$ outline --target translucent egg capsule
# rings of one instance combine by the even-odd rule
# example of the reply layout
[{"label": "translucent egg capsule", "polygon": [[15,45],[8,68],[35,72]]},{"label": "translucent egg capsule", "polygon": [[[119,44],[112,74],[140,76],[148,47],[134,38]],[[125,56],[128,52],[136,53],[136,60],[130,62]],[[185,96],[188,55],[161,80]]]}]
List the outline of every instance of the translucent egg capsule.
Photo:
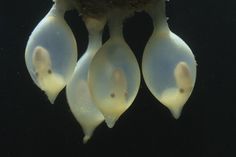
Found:
[{"label": "translucent egg capsule", "polygon": [[129,107],[132,103],[136,96],[139,88],[140,82],[140,72],[138,64],[136,59],[133,53],[129,47],[124,40],[122,31],[122,27],[123,19],[120,12],[113,15],[109,20],[110,38],[102,47],[97,53],[93,59],[90,66],[89,71],[89,86],[93,99],[95,103],[103,114],[108,127],[112,128],[117,120]]},{"label": "translucent egg capsule", "polygon": [[71,76],[75,67],[77,58],[77,46],[76,41],[73,34],[71,30],[65,21],[63,17],[67,7],[66,3],[62,3],[65,1],[56,1],[56,2],[48,13],[36,27],[30,36],[27,45],[25,52],[25,60],[27,68],[33,80],[38,87],[45,92],[49,99],[52,104],[60,91],[64,88]]},{"label": "translucent egg capsule", "polygon": [[96,53],[98,49],[102,46],[102,31],[105,24],[106,19],[96,19],[89,17],[84,17],[84,20],[89,33],[89,42],[88,47],[85,53],[80,59],[77,64],[71,80],[69,82],[66,88],[67,99],[71,110],[75,117],[78,121],[82,127],[85,135],[83,140],[85,144],[91,137],[95,129],[100,123],[104,121],[104,117],[92,100],[88,85],[88,72],[89,66],[93,57]]},{"label": "translucent egg capsule", "polygon": [[149,12],[153,19],[154,27],[154,31],[146,46],[145,50],[143,55],[142,68],[144,79],[148,87],[154,96],[164,105],[169,108],[172,114],[176,119],[180,117],[182,109],[184,105],[190,96],[194,86],[196,77],[196,62],[193,54],[191,50],[185,42],[179,37],[175,34],[171,32],[169,28],[166,20],[165,11],[165,0],[161,0],[156,2],[155,2],[148,8],[148,12]]}]

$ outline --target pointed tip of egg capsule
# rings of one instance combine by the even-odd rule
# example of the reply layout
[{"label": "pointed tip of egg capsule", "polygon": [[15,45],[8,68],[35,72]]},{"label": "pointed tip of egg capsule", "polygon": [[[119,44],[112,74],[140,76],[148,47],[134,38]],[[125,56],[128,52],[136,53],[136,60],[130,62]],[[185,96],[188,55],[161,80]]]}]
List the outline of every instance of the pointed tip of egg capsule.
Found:
[{"label": "pointed tip of egg capsule", "polygon": [[50,75],[44,77],[43,79],[39,80],[38,81],[38,82],[40,89],[44,91],[48,98],[51,103],[53,104],[56,98],[63,88],[65,87],[66,83],[63,78],[59,75],[55,73],[51,73]]},{"label": "pointed tip of egg capsule", "polygon": [[[96,122],[94,120],[92,125],[91,121],[88,118],[87,120],[88,120],[86,125],[85,123],[87,122],[81,123],[80,124],[82,127],[84,133],[83,142],[85,144],[90,140],[93,135],[94,132],[98,125],[100,125],[103,120],[100,120]],[[90,122],[90,126],[89,124]]]},{"label": "pointed tip of egg capsule", "polygon": [[93,136],[95,129],[104,121],[102,120],[98,120],[97,118],[97,121],[93,119],[84,119],[88,121],[81,121],[81,118],[79,122],[79,119],[78,121],[82,128],[84,134],[83,141],[84,144],[88,142],[91,138]]},{"label": "pointed tip of egg capsule", "polygon": [[80,121],[82,120],[81,118],[79,122],[79,119],[78,121],[82,128],[84,135],[83,139],[83,143],[87,143],[88,141],[89,140],[90,140],[93,135],[96,128],[104,121],[104,117],[101,118],[101,117],[97,119],[84,119],[87,121]]},{"label": "pointed tip of egg capsule", "polygon": [[48,99],[52,105],[53,103],[54,105],[55,100],[59,93],[60,92],[56,93],[53,93],[45,92],[46,96],[47,94]]},{"label": "pointed tip of egg capsule", "polygon": [[127,105],[121,104],[123,105],[119,105],[113,106],[112,110],[111,108],[104,110],[103,111],[105,112],[103,112],[105,120],[105,122],[109,128],[113,128],[116,122],[120,117],[127,109]]},{"label": "pointed tip of egg capsule", "polygon": [[91,138],[91,136],[89,135],[84,135],[83,139],[83,143],[86,144]]},{"label": "pointed tip of egg capsule", "polygon": [[171,88],[166,90],[165,90],[159,100],[160,100],[161,103],[169,109],[175,119],[178,119],[181,115],[182,110],[184,105],[186,102],[188,98],[188,96],[180,93],[178,89],[176,88]]},{"label": "pointed tip of egg capsule", "polygon": [[105,121],[107,125],[109,128],[113,128],[118,118],[113,116],[111,117],[110,115],[109,117],[105,117]]},{"label": "pointed tip of egg capsule", "polygon": [[106,125],[110,128],[113,128],[116,122],[119,118],[123,112],[124,111],[116,111],[112,114],[106,115],[104,115]]},{"label": "pointed tip of egg capsule", "polygon": [[168,108],[170,111],[172,115],[176,120],[180,118],[182,112],[183,106],[173,106]]}]

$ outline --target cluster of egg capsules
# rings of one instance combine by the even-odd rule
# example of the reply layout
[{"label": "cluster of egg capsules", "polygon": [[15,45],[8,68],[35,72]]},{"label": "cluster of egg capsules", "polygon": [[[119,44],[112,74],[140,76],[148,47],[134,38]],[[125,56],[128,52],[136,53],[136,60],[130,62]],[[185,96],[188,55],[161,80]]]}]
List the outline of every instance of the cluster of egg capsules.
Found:
[{"label": "cluster of egg capsules", "polygon": [[[107,16],[96,18],[88,16],[82,16],[89,34],[89,41],[87,49],[81,58],[77,61],[77,44],[74,35],[64,19],[64,13],[72,7],[64,1],[56,1],[47,15],[41,21],[33,31],[28,41],[25,53],[25,59],[27,68],[34,82],[40,89],[44,91],[51,103],[53,103],[60,91],[65,87],[68,103],[73,114],[82,127],[84,134],[84,143],[89,140],[97,126],[105,120],[108,127],[112,128],[120,116],[127,110],[134,100],[138,92],[140,84],[141,76],[139,66],[134,54],[125,41],[122,32],[122,25],[126,15],[122,10],[116,9],[112,10]],[[174,117],[178,118],[184,105],[190,96],[194,86],[196,77],[196,63],[192,51],[182,39],[170,31],[167,22],[165,14],[165,0],[154,1],[149,5],[145,9],[153,19],[154,31],[147,44],[144,51],[142,63],[142,71],[145,82],[153,95],[164,105],[168,107]],[[110,38],[102,45],[102,34],[104,26],[107,22],[110,30]]]}]

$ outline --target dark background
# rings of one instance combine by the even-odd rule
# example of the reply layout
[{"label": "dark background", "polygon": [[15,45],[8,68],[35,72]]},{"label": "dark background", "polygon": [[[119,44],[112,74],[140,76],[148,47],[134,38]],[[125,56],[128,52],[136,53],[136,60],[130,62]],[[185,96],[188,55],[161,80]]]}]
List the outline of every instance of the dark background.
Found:
[{"label": "dark background", "polygon": [[[120,118],[113,129],[108,129],[104,123],[98,127],[90,141],[86,145],[82,144],[83,134],[81,128],[71,113],[66,101],[65,90],[61,92],[54,105],[51,105],[42,91],[34,85],[27,71],[24,60],[24,51],[28,37],[37,24],[49,10],[52,4],[51,0],[36,0],[12,1],[2,0],[0,6],[0,123],[0,157],[34,157],[57,156],[75,157],[98,156],[135,156],[140,155],[149,157],[153,156],[160,157],[235,157],[234,151],[236,147],[236,111],[235,94],[236,80],[235,65],[236,17],[236,1],[208,0],[203,1],[193,0],[172,0],[167,5],[167,14],[170,18],[169,23],[171,30],[185,40],[194,52],[198,64],[197,71],[197,80],[194,91],[184,108],[182,115],[179,120],[174,120],[169,111],[156,100],[148,90],[143,80],[138,94],[132,106]],[[152,24],[148,14],[139,13],[134,17],[126,21],[124,25],[124,34],[127,41],[134,52],[140,64],[143,50],[148,39],[152,32]],[[87,43],[87,32],[83,23],[77,13],[72,11],[66,14],[66,18],[74,33],[78,42],[79,56],[85,51]],[[108,38],[108,33],[104,33],[104,41]]]}]

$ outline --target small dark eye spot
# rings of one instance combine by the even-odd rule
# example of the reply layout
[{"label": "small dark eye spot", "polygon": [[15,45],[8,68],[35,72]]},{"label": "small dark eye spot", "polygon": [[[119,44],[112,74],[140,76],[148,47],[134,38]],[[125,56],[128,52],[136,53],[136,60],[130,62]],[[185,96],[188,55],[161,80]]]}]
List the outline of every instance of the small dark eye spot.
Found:
[{"label": "small dark eye spot", "polygon": [[37,78],[39,74],[37,73],[39,72],[35,72],[35,75]]},{"label": "small dark eye spot", "polygon": [[51,74],[52,72],[50,68],[48,71],[48,74]]},{"label": "small dark eye spot", "polygon": [[128,92],[125,92],[124,94],[127,99],[128,96]]},{"label": "small dark eye spot", "polygon": [[186,91],[182,88],[180,88],[179,91],[180,93],[184,93]]},{"label": "small dark eye spot", "polygon": [[115,93],[111,93],[110,97],[113,98],[115,97]]}]

